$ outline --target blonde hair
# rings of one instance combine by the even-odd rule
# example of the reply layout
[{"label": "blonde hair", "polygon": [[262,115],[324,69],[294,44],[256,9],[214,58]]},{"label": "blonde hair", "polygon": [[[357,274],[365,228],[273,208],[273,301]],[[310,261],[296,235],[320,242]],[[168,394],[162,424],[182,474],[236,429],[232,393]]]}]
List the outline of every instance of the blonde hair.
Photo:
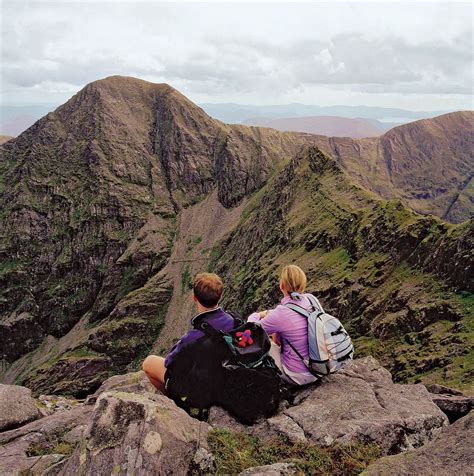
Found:
[{"label": "blonde hair", "polygon": [[280,283],[284,288],[286,292],[290,293],[294,292],[303,293],[306,288],[307,279],[305,273],[299,266],[295,265],[288,265],[283,268],[280,277]]}]

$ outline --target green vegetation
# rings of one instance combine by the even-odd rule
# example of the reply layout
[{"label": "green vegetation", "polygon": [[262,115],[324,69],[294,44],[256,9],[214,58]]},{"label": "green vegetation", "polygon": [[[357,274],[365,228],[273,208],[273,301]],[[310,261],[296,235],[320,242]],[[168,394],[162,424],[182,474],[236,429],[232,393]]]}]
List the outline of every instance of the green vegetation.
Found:
[{"label": "green vegetation", "polygon": [[59,432],[53,433],[45,433],[43,439],[30,445],[26,452],[27,456],[31,457],[36,456],[42,456],[50,454],[61,454],[69,457],[73,452],[76,446],[75,444],[70,443],[60,440],[69,429],[64,429]]},{"label": "green vegetation", "polygon": [[191,284],[191,278],[189,266],[187,264],[182,272],[181,279],[181,294],[183,294],[188,291],[189,291]]},{"label": "green vegetation", "polygon": [[325,448],[309,443],[300,442],[294,443],[283,437],[275,438],[263,441],[243,433],[234,432],[224,429],[214,429],[209,433],[208,440],[209,446],[216,460],[217,468],[216,474],[236,474],[249,467],[273,464],[279,462],[295,464],[298,469],[306,474],[345,475],[352,475],[359,474],[372,462],[381,456],[381,448],[374,444],[345,446],[334,446]]}]

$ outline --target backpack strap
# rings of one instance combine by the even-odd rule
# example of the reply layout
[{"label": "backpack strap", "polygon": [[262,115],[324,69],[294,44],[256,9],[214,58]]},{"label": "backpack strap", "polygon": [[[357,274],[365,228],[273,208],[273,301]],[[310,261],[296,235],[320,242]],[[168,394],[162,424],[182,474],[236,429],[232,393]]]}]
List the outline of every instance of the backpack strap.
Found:
[{"label": "backpack strap", "polygon": [[202,332],[207,336],[209,337],[213,337],[217,336],[221,337],[223,336],[223,332],[215,328],[211,325],[205,321],[201,321],[193,328]]},{"label": "backpack strap", "polygon": [[324,309],[323,309],[321,304],[317,298],[313,295],[308,293],[304,295],[307,297],[311,304],[314,309],[314,310],[318,309],[322,312],[320,313],[324,313]]},{"label": "backpack strap", "polygon": [[304,308],[296,304],[292,303],[286,303],[285,306],[301,315],[306,318],[308,319],[310,317],[310,313]]},{"label": "backpack strap", "polygon": [[241,315],[239,313],[232,311],[224,311],[233,318],[234,322],[234,328],[236,328],[244,324],[245,322]]},{"label": "backpack strap", "polygon": [[288,344],[302,361],[309,370],[309,361],[308,359],[304,359],[303,357],[291,343],[291,342],[287,340],[282,338],[282,341],[288,343]]}]

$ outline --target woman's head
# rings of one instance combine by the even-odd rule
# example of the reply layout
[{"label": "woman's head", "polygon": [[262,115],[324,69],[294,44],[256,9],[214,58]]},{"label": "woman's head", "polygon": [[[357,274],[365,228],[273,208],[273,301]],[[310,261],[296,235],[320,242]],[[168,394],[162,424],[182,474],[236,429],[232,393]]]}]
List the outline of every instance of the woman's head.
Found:
[{"label": "woman's head", "polygon": [[304,293],[306,287],[307,279],[305,274],[299,266],[295,265],[289,265],[284,267],[281,273],[280,278],[280,288],[283,293],[290,294],[293,292]]}]

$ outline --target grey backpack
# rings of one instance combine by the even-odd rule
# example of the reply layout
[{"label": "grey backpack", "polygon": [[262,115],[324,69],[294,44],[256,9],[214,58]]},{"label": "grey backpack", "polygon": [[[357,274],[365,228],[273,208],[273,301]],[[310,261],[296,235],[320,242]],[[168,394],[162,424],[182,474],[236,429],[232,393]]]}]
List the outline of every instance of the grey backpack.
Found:
[{"label": "grey backpack", "polygon": [[285,340],[304,363],[310,372],[317,377],[321,377],[337,371],[343,367],[353,359],[354,352],[354,348],[350,337],[338,319],[326,313],[317,298],[310,294],[305,294],[312,306],[310,311],[294,303],[286,303],[286,307],[293,310],[307,319],[308,323],[308,335],[309,357],[305,360],[289,341]]}]

